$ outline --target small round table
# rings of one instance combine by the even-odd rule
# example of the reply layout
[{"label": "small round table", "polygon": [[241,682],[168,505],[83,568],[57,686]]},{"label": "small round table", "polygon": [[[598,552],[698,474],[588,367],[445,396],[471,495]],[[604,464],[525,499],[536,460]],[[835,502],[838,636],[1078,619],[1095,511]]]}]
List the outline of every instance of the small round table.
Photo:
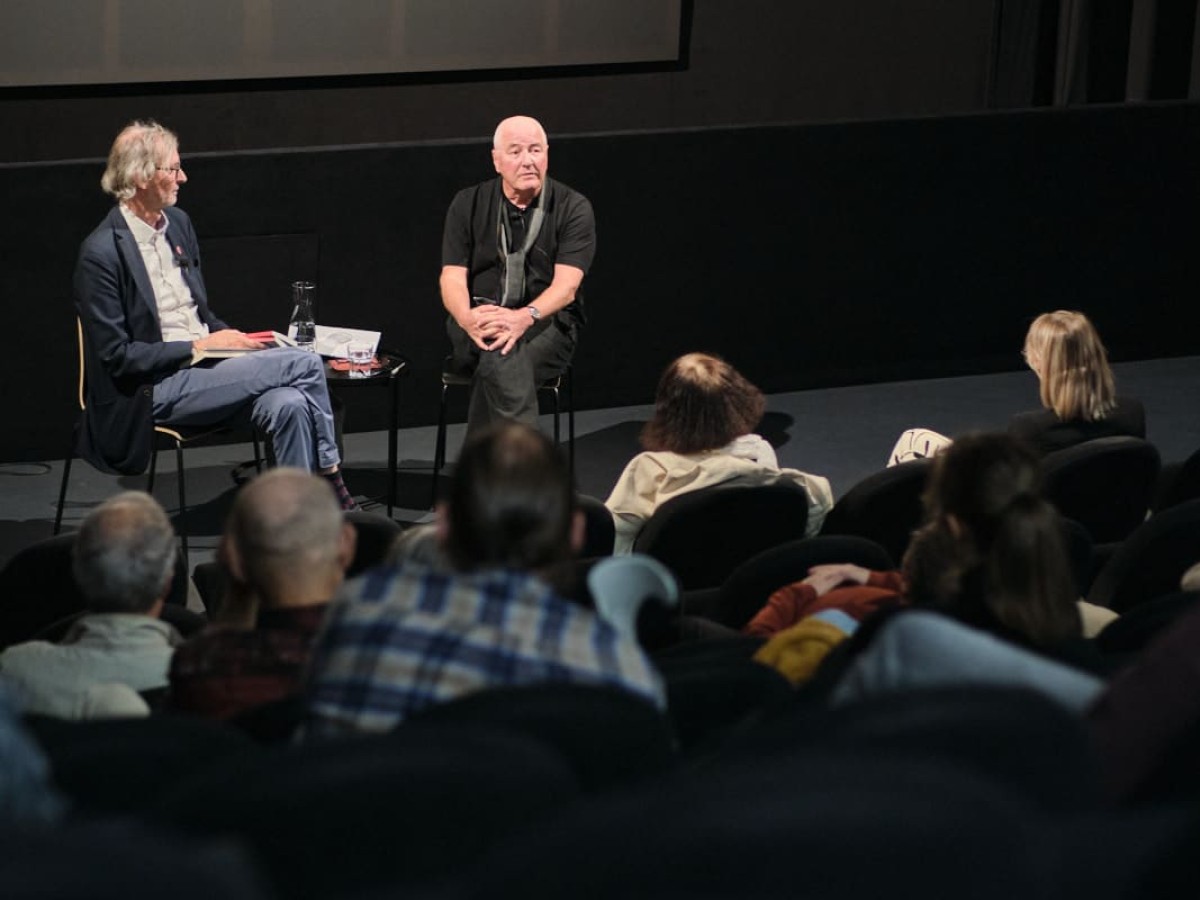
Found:
[{"label": "small round table", "polygon": [[328,383],[339,388],[373,386],[378,388],[391,387],[388,436],[388,474],[387,515],[391,518],[396,500],[397,476],[397,461],[399,418],[399,390],[400,378],[409,372],[408,360],[397,352],[380,349],[374,358],[379,367],[373,366],[370,374],[364,377],[352,377],[346,369],[332,367],[333,362],[344,363],[344,360],[325,360],[325,375]]}]

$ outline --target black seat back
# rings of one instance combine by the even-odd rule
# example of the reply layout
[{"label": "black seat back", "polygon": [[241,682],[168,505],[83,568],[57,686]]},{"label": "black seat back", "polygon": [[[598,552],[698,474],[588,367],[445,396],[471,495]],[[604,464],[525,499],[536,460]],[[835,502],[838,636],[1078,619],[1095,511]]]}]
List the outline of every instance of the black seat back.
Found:
[{"label": "black seat back", "polygon": [[852,563],[875,571],[886,571],[894,568],[894,563],[884,548],[871,540],[851,535],[823,535],[786,543],[764,551],[741,565],[721,587],[713,617],[717,621],[732,628],[741,628],[752,618],[776,590],[805,578],[811,566],[830,563]]},{"label": "black seat back", "polygon": [[1042,461],[1045,495],[1063,515],[1082,524],[1098,544],[1123,540],[1144,520],[1150,507],[1160,467],[1160,459],[1157,449],[1144,439],[1120,436],[1096,439],[1048,454]]},{"label": "black seat back", "polygon": [[1181,576],[1192,565],[1200,561],[1200,500],[1191,500],[1152,516],[1123,541],[1096,577],[1087,596],[1088,601],[1123,613],[1134,607],[1178,590]]},{"label": "black seat back", "polygon": [[[0,570],[0,648],[31,639],[55,623],[85,610],[85,601],[73,575],[71,557],[76,538],[76,533],[67,533],[40,541],[18,552]],[[188,584],[186,566],[181,555],[177,554],[172,583],[166,603],[186,607]]]},{"label": "black seat back", "polygon": [[717,486],[686,493],[662,504],[646,522],[634,542],[633,550],[656,558],[672,570],[684,590],[718,586],[743,562],[763,550],[804,536],[808,517],[808,494],[798,485],[781,483],[751,487]]},{"label": "black seat back", "polygon": [[836,502],[826,518],[821,531],[822,535],[855,535],[871,540],[883,547],[897,565],[902,559],[913,531],[921,524],[924,514],[921,499],[933,462],[932,458],[907,462],[887,468],[860,481]]}]

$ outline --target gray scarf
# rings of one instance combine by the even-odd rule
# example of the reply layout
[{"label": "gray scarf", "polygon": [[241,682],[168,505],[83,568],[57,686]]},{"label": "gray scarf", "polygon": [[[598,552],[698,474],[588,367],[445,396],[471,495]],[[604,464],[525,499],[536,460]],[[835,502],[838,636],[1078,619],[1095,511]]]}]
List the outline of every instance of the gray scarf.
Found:
[{"label": "gray scarf", "polygon": [[522,246],[514,252],[510,252],[509,239],[505,219],[507,213],[504,199],[502,198],[498,216],[498,226],[499,246],[505,262],[505,276],[500,305],[504,306],[521,301],[525,294],[525,265],[527,253],[537,238],[544,220],[544,210],[547,204],[551,188],[549,179],[546,179],[530,219]]}]

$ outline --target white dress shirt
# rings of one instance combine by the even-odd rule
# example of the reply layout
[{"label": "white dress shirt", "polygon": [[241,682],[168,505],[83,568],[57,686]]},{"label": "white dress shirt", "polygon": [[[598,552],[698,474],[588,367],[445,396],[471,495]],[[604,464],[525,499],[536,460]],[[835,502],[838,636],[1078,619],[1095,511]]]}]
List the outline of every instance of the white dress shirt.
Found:
[{"label": "white dress shirt", "polygon": [[146,269],[154,294],[164,341],[193,341],[206,337],[210,330],[200,319],[195,301],[183,276],[181,261],[185,259],[182,246],[172,247],[167,235],[168,219],[162,214],[156,227],[149,226],[122,203],[120,209],[132,231]]}]

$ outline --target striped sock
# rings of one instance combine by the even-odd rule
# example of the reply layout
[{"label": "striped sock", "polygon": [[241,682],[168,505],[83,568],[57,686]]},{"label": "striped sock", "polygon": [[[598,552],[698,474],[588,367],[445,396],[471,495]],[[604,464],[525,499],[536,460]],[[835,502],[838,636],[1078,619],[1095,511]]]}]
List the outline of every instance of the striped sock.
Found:
[{"label": "striped sock", "polygon": [[323,476],[332,486],[337,496],[338,501],[343,511],[358,511],[359,507],[345,484],[340,471],[322,474]]}]

